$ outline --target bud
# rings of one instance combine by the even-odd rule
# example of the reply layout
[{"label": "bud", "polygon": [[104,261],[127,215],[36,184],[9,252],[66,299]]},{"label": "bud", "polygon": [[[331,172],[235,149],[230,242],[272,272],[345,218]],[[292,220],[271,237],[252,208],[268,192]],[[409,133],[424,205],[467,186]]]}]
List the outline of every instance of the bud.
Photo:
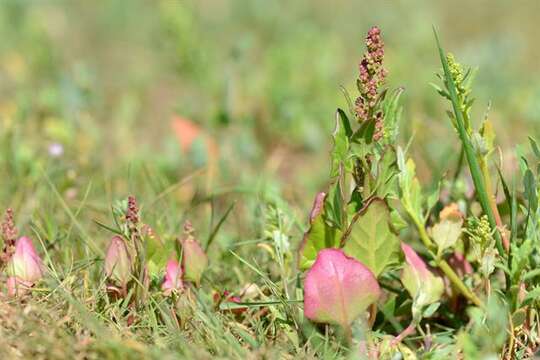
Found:
[{"label": "bud", "polygon": [[7,279],[8,294],[11,296],[19,295],[23,293],[31,287],[42,278],[44,269],[43,264],[33,245],[31,240],[27,237],[21,237],[16,242],[14,252],[7,265],[8,281]]},{"label": "bud", "polygon": [[164,296],[170,296],[173,291],[175,290],[179,291],[183,289],[183,284],[182,280],[183,272],[181,266],[177,260],[172,259],[167,262],[165,276],[161,287],[164,292]]},{"label": "bud", "polygon": [[184,279],[199,284],[202,275],[208,264],[208,258],[204,251],[197,241],[194,238],[192,234],[193,230],[190,222],[186,222],[184,229],[186,234],[181,243],[182,245],[182,265],[184,272]]},{"label": "bud", "polygon": [[131,278],[132,268],[132,264],[128,249],[123,238],[119,236],[114,236],[111,240],[106,253],[105,262],[105,272],[108,278],[116,283],[124,289],[126,288],[127,284]]}]

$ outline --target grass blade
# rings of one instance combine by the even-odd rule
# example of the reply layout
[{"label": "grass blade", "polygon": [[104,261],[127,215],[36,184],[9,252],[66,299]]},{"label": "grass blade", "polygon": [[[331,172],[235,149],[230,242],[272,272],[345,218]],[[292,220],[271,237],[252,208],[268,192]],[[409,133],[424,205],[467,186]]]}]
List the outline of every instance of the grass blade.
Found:
[{"label": "grass blade", "polygon": [[[454,80],[450,72],[448,62],[438,36],[436,29],[433,28],[434,33],[439,53],[441,63],[443,67],[444,75],[453,109],[456,121],[456,125],[458,132],[469,166],[474,185],[481,205],[488,218],[490,225],[493,229],[497,229],[497,227],[495,215],[490,205],[489,196],[486,190],[482,173],[471,142],[467,133],[465,126],[465,121],[462,112],[459,107],[457,92]],[[500,255],[504,257],[505,253],[503,247],[500,233],[496,230],[495,235],[497,248]]]}]

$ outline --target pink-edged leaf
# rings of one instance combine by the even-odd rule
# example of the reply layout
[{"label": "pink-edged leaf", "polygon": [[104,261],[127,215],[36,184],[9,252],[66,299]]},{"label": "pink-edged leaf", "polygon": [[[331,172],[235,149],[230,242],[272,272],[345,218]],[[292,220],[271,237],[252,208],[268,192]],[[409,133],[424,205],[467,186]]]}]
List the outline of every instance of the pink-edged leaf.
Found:
[{"label": "pink-edged leaf", "polygon": [[125,240],[119,236],[115,236],[111,238],[107,250],[104,263],[105,272],[108,278],[124,288],[131,278],[133,265]]},{"label": "pink-edged leaf", "polygon": [[337,324],[346,327],[367,309],[367,307],[379,298],[381,291],[374,275],[367,267],[355,259],[347,256],[340,249],[325,249],[320,251],[313,266],[307,273],[304,285],[304,313],[306,317],[315,322]]},{"label": "pink-edged leaf", "polygon": [[24,282],[28,282],[33,283],[39,280],[43,275],[44,267],[42,261],[34,247],[31,239],[27,237],[21,237],[16,241],[15,250],[8,264],[7,269],[8,275],[15,277]]},{"label": "pink-edged leaf", "polygon": [[412,267],[417,274],[420,280],[424,281],[428,279],[430,272],[425,263],[418,255],[413,249],[412,247],[404,243],[401,243],[402,250],[405,255],[405,259],[408,265]]},{"label": "pink-edged leaf", "polygon": [[6,284],[7,286],[9,296],[15,296],[22,295],[25,293],[39,281],[43,276],[45,268],[41,259],[33,245],[32,240],[27,237],[22,237],[16,240],[14,252],[7,263],[6,271],[8,276]]},{"label": "pink-edged leaf", "polygon": [[182,279],[183,273],[182,269],[178,261],[174,259],[170,259],[167,263],[165,276],[162,285],[162,289],[165,296],[169,296],[174,291],[181,291],[183,288],[183,283]]},{"label": "pink-edged leaf", "polygon": [[325,201],[327,194],[324,192],[319,192],[315,197],[311,212],[309,218],[310,222],[313,222],[318,215],[322,213],[324,205],[324,201]]},{"label": "pink-edged leaf", "polygon": [[430,271],[425,263],[411,247],[405,243],[401,243],[401,247],[405,255],[406,264],[401,275],[401,281],[414,300],[416,304],[420,307],[433,303],[439,300],[442,295],[443,289],[443,283],[441,278],[436,276]]},{"label": "pink-edged leaf", "polygon": [[184,279],[193,282],[198,285],[200,282],[202,275],[204,271],[208,265],[208,258],[206,254],[202,248],[199,244],[193,237],[189,236],[182,241],[182,264],[184,272]]}]

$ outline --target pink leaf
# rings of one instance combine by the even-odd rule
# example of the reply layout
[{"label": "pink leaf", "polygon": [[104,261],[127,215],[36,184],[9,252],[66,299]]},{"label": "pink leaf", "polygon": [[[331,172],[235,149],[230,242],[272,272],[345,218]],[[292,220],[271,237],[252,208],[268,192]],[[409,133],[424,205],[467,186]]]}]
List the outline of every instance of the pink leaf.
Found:
[{"label": "pink leaf", "polygon": [[304,313],[306,317],[315,322],[337,324],[346,327],[367,309],[367,307],[379,298],[381,291],[374,275],[367,267],[355,259],[345,255],[342,250],[334,249],[324,249],[318,253],[315,263],[307,273],[304,285]]},{"label": "pink leaf", "polygon": [[40,279],[43,274],[43,266],[42,261],[35,249],[29,237],[21,237],[16,241],[15,250],[10,260],[8,267],[8,272],[12,275],[24,281],[34,282]]},{"label": "pink leaf", "polygon": [[185,279],[193,282],[199,284],[203,273],[206,268],[208,264],[208,258],[206,254],[202,248],[196,240],[192,238],[182,240],[182,245],[183,252],[182,257],[182,263],[184,270],[184,275]]},{"label": "pink leaf", "polygon": [[420,308],[426,305],[431,304],[439,300],[442,295],[443,289],[443,283],[441,278],[436,276],[430,271],[425,263],[411,247],[404,243],[400,243],[405,256],[406,264],[403,269],[401,277],[401,280],[404,286],[413,298],[415,305]]},{"label": "pink leaf", "polygon": [[310,219],[310,223],[314,223],[313,222],[317,216],[321,213],[324,207],[324,202],[326,198],[327,194],[324,192],[320,192],[316,195],[309,218]]},{"label": "pink leaf", "polygon": [[183,289],[183,285],[182,278],[183,272],[180,265],[178,261],[172,259],[167,262],[165,276],[162,285],[162,289],[164,292],[165,296],[169,296],[174,290],[178,291]]},{"label": "pink leaf", "polygon": [[44,271],[44,267],[41,259],[36,251],[30,238],[26,237],[21,237],[16,241],[14,252],[7,265],[8,281],[7,279],[8,294],[11,296],[19,295],[23,293],[41,279]]},{"label": "pink leaf", "polygon": [[124,288],[131,279],[132,263],[125,241],[121,236],[114,236],[110,242],[107,251],[104,264],[107,277],[116,282],[122,287]]},{"label": "pink leaf", "polygon": [[208,264],[208,258],[205,252],[193,236],[194,231],[190,221],[185,221],[184,228],[185,236],[181,242],[182,248],[182,266],[184,274],[183,275],[184,280],[190,281],[198,285],[199,285],[202,275]]},{"label": "pink leaf", "polygon": [[410,265],[418,276],[420,280],[424,281],[428,279],[430,274],[431,274],[424,262],[412,248],[412,247],[404,243],[401,243],[401,247],[403,252],[404,252],[406,261],[408,265]]}]

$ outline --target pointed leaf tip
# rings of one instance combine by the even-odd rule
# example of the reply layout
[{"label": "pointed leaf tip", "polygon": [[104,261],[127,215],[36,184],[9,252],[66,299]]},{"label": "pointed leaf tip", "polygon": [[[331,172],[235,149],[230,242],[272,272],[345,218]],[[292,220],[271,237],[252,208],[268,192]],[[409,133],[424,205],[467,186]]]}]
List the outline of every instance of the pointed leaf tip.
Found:
[{"label": "pointed leaf tip", "polygon": [[15,250],[8,262],[6,270],[8,277],[6,285],[7,285],[8,293],[9,296],[15,296],[24,294],[30,288],[43,277],[44,271],[44,266],[42,261],[34,247],[30,238],[26,237],[20,237],[15,244]]},{"label": "pointed leaf tip", "polygon": [[182,264],[184,272],[184,279],[193,282],[198,285],[199,284],[203,273],[208,265],[208,257],[198,242],[189,234],[182,242]]},{"label": "pointed leaf tip", "polygon": [[108,278],[124,288],[130,280],[133,266],[125,240],[119,236],[112,237],[108,246],[104,263],[105,271]]},{"label": "pointed leaf tip", "polygon": [[342,234],[341,230],[334,226],[329,224],[326,220],[325,207],[325,201],[328,196],[326,192],[320,192],[316,195],[309,217],[310,227],[305,233],[299,248],[298,264],[300,269],[305,270],[311,267],[319,251],[326,248],[338,247]]},{"label": "pointed leaf tip", "polygon": [[401,275],[401,281],[413,299],[415,306],[413,306],[413,314],[415,309],[421,309],[427,305],[434,303],[439,300],[442,295],[443,289],[443,283],[441,278],[435,275],[430,271],[425,263],[411,247],[405,243],[401,243],[401,247],[405,255],[406,264]]},{"label": "pointed leaf tip", "polygon": [[167,262],[165,276],[162,285],[162,289],[165,296],[169,296],[174,290],[178,291],[183,289],[183,284],[182,280],[183,272],[181,267],[178,261],[174,259],[171,259]]},{"label": "pointed leaf tip", "polygon": [[15,250],[8,264],[7,269],[8,275],[13,276],[21,280],[33,283],[39,280],[43,275],[43,271],[44,269],[42,261],[34,247],[31,239],[27,237],[21,237],[16,241]]}]

